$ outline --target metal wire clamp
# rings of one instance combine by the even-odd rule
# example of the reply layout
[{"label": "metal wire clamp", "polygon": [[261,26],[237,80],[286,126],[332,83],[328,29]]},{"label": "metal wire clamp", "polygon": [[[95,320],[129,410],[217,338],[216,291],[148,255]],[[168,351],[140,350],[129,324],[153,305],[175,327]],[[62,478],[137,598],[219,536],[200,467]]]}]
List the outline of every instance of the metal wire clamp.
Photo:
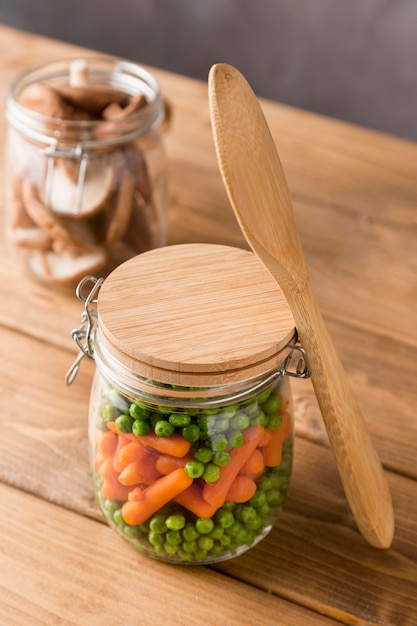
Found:
[{"label": "metal wire clamp", "polygon": [[[72,330],[71,335],[78,347],[80,352],[72,365],[67,372],[65,377],[66,385],[69,386],[74,382],[80,368],[81,360],[85,357],[94,360],[94,336],[98,319],[97,312],[92,306],[96,305],[98,301],[97,296],[104,279],[91,276],[86,276],[81,280],[76,289],[76,294],[79,300],[84,303],[84,310],[81,316],[81,326]],[[85,296],[85,289],[87,284],[92,282],[92,286]]]}]

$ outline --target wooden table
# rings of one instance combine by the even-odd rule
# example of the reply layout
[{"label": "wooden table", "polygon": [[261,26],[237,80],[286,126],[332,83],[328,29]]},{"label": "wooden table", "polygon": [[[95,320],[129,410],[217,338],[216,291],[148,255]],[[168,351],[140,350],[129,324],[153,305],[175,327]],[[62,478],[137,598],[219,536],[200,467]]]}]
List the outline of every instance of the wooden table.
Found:
[{"label": "wooden table", "polygon": [[[73,295],[58,293],[25,279],[2,247],[0,269],[1,412],[0,417],[0,624],[7,626],[62,625],[272,625],[378,624],[402,626],[417,624],[417,197],[417,145],[267,101],[262,102],[286,171],[315,292],[388,474],[396,515],[396,535],[391,549],[383,552],[368,546],[358,532],[344,496],[310,382],[297,380],[293,386],[296,409],[296,454],[293,480],[286,509],[268,537],[245,555],[213,567],[172,567],[138,554],[106,527],[95,504],[88,468],[87,439],[87,406],[94,365],[86,364],[72,389],[65,388],[64,375],[76,352],[69,331],[80,323],[80,304]],[[174,117],[166,138],[170,169],[170,218],[169,243],[202,241],[246,246],[226,197],[213,149],[206,84],[154,69],[164,92],[173,105]],[[81,53],[78,48],[0,26],[1,102],[12,78],[28,66]]]}]

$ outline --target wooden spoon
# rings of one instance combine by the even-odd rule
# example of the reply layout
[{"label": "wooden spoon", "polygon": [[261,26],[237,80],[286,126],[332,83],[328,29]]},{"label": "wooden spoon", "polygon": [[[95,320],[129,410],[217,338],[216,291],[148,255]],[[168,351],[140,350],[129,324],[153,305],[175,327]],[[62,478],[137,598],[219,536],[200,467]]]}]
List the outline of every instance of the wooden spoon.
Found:
[{"label": "wooden spoon", "polygon": [[273,139],[257,99],[244,77],[233,67],[223,64],[212,66],[209,77],[209,99],[214,138],[220,169],[230,201],[247,241],[281,287],[294,317],[301,344],[306,351],[310,362],[312,381],[347,498],[359,529],[366,540],[375,547],[388,548],[391,544],[394,531],[394,518],[389,488],[379,459],[372,443],[355,397],[327,330],[313,294],[285,177]]}]

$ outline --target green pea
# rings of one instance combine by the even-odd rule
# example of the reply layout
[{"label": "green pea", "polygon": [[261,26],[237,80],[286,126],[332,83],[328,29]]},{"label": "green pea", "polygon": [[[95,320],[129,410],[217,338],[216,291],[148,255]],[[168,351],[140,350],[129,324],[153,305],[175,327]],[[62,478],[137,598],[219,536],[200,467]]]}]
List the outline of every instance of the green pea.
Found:
[{"label": "green pea", "polygon": [[210,518],[198,518],[196,521],[195,526],[197,531],[201,534],[207,534],[211,533],[214,527],[214,523],[212,519]]},{"label": "green pea", "polygon": [[226,529],[226,533],[232,536],[232,537],[236,537],[239,533],[242,528],[242,525],[240,521],[236,520]]},{"label": "green pea", "polygon": [[142,532],[139,527],[135,526],[126,525],[123,530],[125,536],[130,539],[136,539],[141,537],[142,536]]},{"label": "green pea", "polygon": [[128,411],[130,403],[126,400],[124,396],[119,392],[116,389],[112,388],[106,394],[110,402],[118,409],[123,412]]},{"label": "green pea", "polygon": [[208,483],[214,483],[219,479],[220,475],[220,470],[219,466],[216,465],[211,463],[208,463],[205,467],[203,476],[204,480]]},{"label": "green pea", "polygon": [[150,411],[143,405],[137,402],[130,404],[129,411],[129,413],[131,417],[135,419],[140,418],[145,419],[149,417],[150,415]]},{"label": "green pea", "polygon": [[249,416],[244,413],[240,411],[239,411],[231,421],[231,425],[234,429],[239,430],[243,430],[248,427],[250,423],[250,419]]},{"label": "green pea", "polygon": [[166,527],[171,530],[178,531],[185,527],[185,519],[184,515],[180,514],[171,514],[165,521]]},{"label": "green pea", "polygon": [[175,427],[182,427],[190,425],[191,419],[190,415],[183,413],[177,413],[179,414],[172,413],[169,417],[169,423],[173,425]]},{"label": "green pea", "polygon": [[151,531],[148,535],[148,540],[151,545],[155,547],[159,545],[161,546],[165,543],[164,536],[163,534]]},{"label": "green pea", "polygon": [[275,489],[272,489],[267,492],[266,496],[267,502],[268,504],[273,505],[283,504],[285,497],[279,490]]},{"label": "green pea", "polygon": [[182,531],[182,535],[185,541],[194,541],[198,539],[200,535],[193,524],[189,522]]},{"label": "green pea", "polygon": [[167,542],[163,545],[165,552],[169,555],[174,555],[176,554],[178,549],[177,545],[171,544]]},{"label": "green pea", "polygon": [[252,521],[256,518],[257,514],[257,511],[254,506],[246,505],[241,508],[240,518],[243,523]]},{"label": "green pea", "polygon": [[102,406],[101,411],[101,416],[102,418],[105,422],[110,421],[115,421],[119,414],[119,410],[116,407],[109,403]]},{"label": "green pea", "polygon": [[275,413],[280,408],[281,402],[280,397],[274,393],[273,392],[263,404],[262,408],[265,413]]},{"label": "green pea", "polygon": [[257,416],[259,411],[258,404],[255,400],[249,404],[247,404],[243,407],[242,408],[245,414],[251,418]]},{"label": "green pea", "polygon": [[268,418],[268,428],[272,430],[274,430],[278,428],[282,425],[282,417],[280,414],[276,413],[271,415]]},{"label": "green pea", "polygon": [[166,540],[167,543],[171,545],[177,546],[182,543],[183,539],[183,538],[180,531],[168,531],[165,536]]},{"label": "green pea", "polygon": [[187,462],[184,468],[185,472],[189,478],[199,478],[204,474],[205,470],[205,464],[200,461],[196,460],[192,460]]},{"label": "green pea", "polygon": [[257,513],[262,517],[266,517],[268,514],[270,510],[270,507],[267,501],[263,505],[258,507],[257,509]]},{"label": "green pea", "polygon": [[219,539],[223,536],[224,532],[224,528],[223,528],[220,526],[215,526],[211,532],[208,534],[214,539]]},{"label": "green pea", "polygon": [[182,428],[182,436],[187,440],[191,442],[193,442],[198,441],[198,440],[200,436],[200,427],[195,424],[189,424],[189,425]]},{"label": "green pea", "polygon": [[267,491],[271,489],[273,485],[271,478],[268,476],[264,475],[259,479],[258,484],[258,489],[262,491]]},{"label": "green pea", "polygon": [[234,524],[235,520],[233,513],[230,511],[224,510],[220,510],[216,513],[215,517],[216,521],[223,529],[227,529],[229,528]]},{"label": "green pea", "polygon": [[230,545],[232,541],[232,537],[230,535],[226,534],[224,534],[220,539],[220,544],[225,547]]},{"label": "green pea", "polygon": [[197,561],[204,561],[207,557],[207,551],[200,548],[197,548],[193,555],[193,558]]},{"label": "green pea", "polygon": [[219,416],[226,418],[228,420],[232,419],[236,413],[237,409],[236,407],[230,406],[232,407],[223,408],[219,414]]},{"label": "green pea", "polygon": [[264,524],[262,517],[258,516],[256,518],[250,521],[245,523],[245,528],[248,530],[252,531],[256,531],[260,529]]},{"label": "green pea", "polygon": [[214,544],[213,548],[211,550],[211,555],[214,556],[220,556],[224,550],[223,545],[222,547],[221,543],[216,543],[218,544]]},{"label": "green pea", "polygon": [[207,552],[211,550],[214,544],[214,540],[210,537],[204,536],[198,539],[197,543],[199,548]]},{"label": "green pea", "polygon": [[266,402],[266,401],[269,397],[271,393],[271,392],[269,389],[258,394],[257,398],[257,402],[260,404],[262,404]]},{"label": "green pea", "polygon": [[151,431],[151,426],[150,422],[145,419],[137,419],[133,422],[132,427],[132,432],[137,436],[143,436],[148,435]]},{"label": "green pea", "polygon": [[238,448],[243,445],[244,439],[242,433],[238,430],[234,430],[229,434],[228,439],[228,444],[230,448]]},{"label": "green pea", "polygon": [[166,518],[164,515],[158,514],[159,515],[154,515],[149,522],[150,530],[152,532],[160,534],[166,532],[167,528],[166,522]]},{"label": "green pea", "polygon": [[268,425],[268,416],[262,411],[260,411],[259,416],[259,422],[261,426],[267,427]]},{"label": "green pea", "polygon": [[194,541],[184,541],[182,544],[182,549],[187,553],[192,553],[196,551],[198,546],[197,541],[193,540]]},{"label": "green pea", "polygon": [[225,418],[221,418],[223,419],[217,419],[212,428],[212,431],[216,433],[220,433],[224,432],[228,430],[230,425],[229,420]]},{"label": "green pea", "polygon": [[266,495],[263,491],[258,490],[253,497],[249,500],[249,504],[253,506],[254,507],[259,507],[266,503]]},{"label": "green pea", "polygon": [[213,457],[213,453],[211,449],[207,447],[202,447],[195,451],[194,454],[195,458],[199,461],[205,463],[209,462],[212,458]]},{"label": "green pea", "polygon": [[115,424],[118,430],[122,432],[127,434],[132,432],[132,426],[134,421],[129,415],[123,414],[122,414],[115,420]]},{"label": "green pea", "polygon": [[217,436],[213,436],[211,441],[213,450],[220,452],[226,451],[226,450],[228,446],[228,441],[225,435],[215,435]]},{"label": "green pea", "polygon": [[165,438],[170,437],[173,433],[175,429],[175,428],[171,423],[166,420],[161,420],[157,421],[154,427],[155,433],[158,437]]},{"label": "green pea", "polygon": [[124,520],[123,518],[121,509],[119,509],[114,512],[113,517],[114,522],[118,525],[121,526],[124,524]]},{"label": "green pea", "polygon": [[214,458],[213,460],[214,464],[218,465],[219,466],[225,466],[229,464],[231,460],[231,457],[230,453],[223,451],[216,453]]}]

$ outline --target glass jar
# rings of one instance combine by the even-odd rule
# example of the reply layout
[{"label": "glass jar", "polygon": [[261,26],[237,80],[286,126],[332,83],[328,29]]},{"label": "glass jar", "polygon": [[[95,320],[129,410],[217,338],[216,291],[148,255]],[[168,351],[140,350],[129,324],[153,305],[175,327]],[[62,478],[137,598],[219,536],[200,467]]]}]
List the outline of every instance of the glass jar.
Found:
[{"label": "glass jar", "polygon": [[167,172],[161,126],[165,116],[165,109],[159,85],[151,74],[135,64],[112,58],[89,58],[59,61],[31,69],[17,78],[10,88],[6,106],[8,129],[6,160],[6,236],[11,249],[16,253],[31,276],[51,285],[76,285],[83,276],[90,273],[105,275],[120,263],[137,254],[166,243],[167,213]]},{"label": "glass jar", "polygon": [[[96,496],[107,521],[131,545],[149,556],[173,563],[213,563],[241,554],[262,539],[271,529],[284,504],[290,482],[293,447],[293,419],[288,367],[297,342],[294,322],[284,298],[271,276],[252,252],[212,244],[186,244],[154,250],[130,260],[115,269],[104,282],[88,277],[79,285],[78,296],[86,303],[82,326],[73,334],[82,350],[68,378],[72,382],[83,354],[94,358],[97,367],[92,388],[89,415],[89,438]],[[92,280],[93,286],[86,298],[82,293]],[[300,366],[297,375],[307,375]]]}]

